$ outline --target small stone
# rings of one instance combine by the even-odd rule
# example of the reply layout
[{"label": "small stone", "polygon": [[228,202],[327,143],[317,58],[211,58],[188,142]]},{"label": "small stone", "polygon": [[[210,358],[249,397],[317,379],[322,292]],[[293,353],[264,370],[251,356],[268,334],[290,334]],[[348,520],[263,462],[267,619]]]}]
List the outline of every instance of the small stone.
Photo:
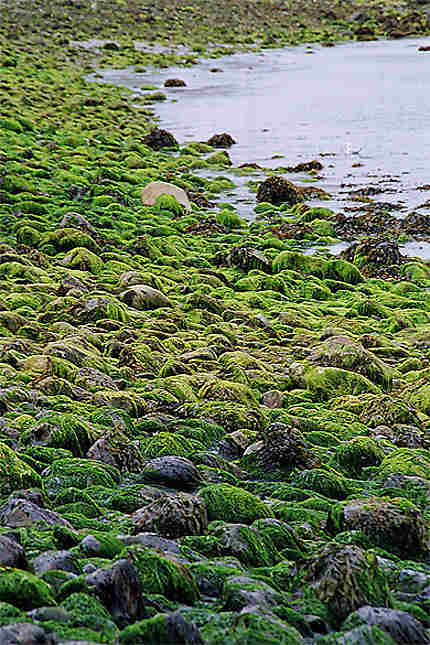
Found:
[{"label": "small stone", "polygon": [[184,80],[176,78],[170,78],[172,79],[167,79],[164,83],[164,87],[168,87],[166,88],[173,87],[175,88],[180,87],[186,87],[186,83]]},{"label": "small stone", "polygon": [[213,147],[218,148],[228,148],[235,144],[236,142],[230,134],[223,132],[225,133],[217,134],[213,135],[207,142],[207,144]]}]

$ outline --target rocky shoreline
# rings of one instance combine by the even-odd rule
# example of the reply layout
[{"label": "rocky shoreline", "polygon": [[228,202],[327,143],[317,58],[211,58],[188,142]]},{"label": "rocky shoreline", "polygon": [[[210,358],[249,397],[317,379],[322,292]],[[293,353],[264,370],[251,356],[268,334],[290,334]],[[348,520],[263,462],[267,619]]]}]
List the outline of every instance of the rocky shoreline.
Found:
[{"label": "rocky shoreline", "polygon": [[[202,54],[216,56],[241,47],[401,35],[430,32],[425,5],[328,3],[287,5],[279,2],[194,3],[156,1],[142,7],[133,2],[3,2],[0,6],[0,635],[2,645],[67,643],[223,645],[430,644],[430,382],[430,265],[401,255],[399,244],[408,235],[428,236],[427,215],[401,220],[369,211],[349,217],[312,205],[315,183],[304,191],[275,172],[256,183],[255,221],[245,222],[228,202],[229,180],[218,173],[231,167],[228,136],[182,145],[172,134],[156,130],[150,106],[135,106],[130,91],[87,82],[84,76],[101,66],[192,64]],[[161,180],[187,192],[185,199],[164,195],[142,204],[142,190]],[[356,240],[341,256],[303,254],[306,245],[333,243]],[[108,41],[94,49],[73,43],[93,38]],[[217,177],[201,178],[199,169],[217,170]],[[237,170],[255,180],[255,169],[249,166]],[[148,49],[133,46],[132,41],[148,42]],[[303,172],[316,173],[312,162]]]}]

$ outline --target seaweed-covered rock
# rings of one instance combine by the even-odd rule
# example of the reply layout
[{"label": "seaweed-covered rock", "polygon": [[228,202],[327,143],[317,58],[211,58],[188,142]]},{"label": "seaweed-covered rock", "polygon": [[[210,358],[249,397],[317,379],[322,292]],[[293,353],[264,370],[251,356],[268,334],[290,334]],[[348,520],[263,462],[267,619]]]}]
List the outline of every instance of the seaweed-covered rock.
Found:
[{"label": "seaweed-covered rock", "polygon": [[350,395],[358,395],[364,393],[372,393],[376,394],[380,392],[379,388],[367,378],[358,373],[339,368],[318,366],[305,372],[304,379],[307,387],[316,399],[323,401],[337,396]]},{"label": "seaweed-covered rock", "polygon": [[20,569],[6,568],[2,570],[0,577],[0,601],[6,602],[23,609],[30,609],[47,605],[55,605],[55,602],[52,588],[45,582],[31,573]]},{"label": "seaweed-covered rock", "polygon": [[106,608],[117,624],[126,625],[139,619],[144,616],[144,604],[139,574],[135,566],[127,559],[120,559],[104,568],[98,569],[93,573],[86,576],[85,580],[89,588]]},{"label": "seaweed-covered rock", "polygon": [[257,202],[267,202],[271,204],[278,205],[286,203],[292,206],[304,200],[296,186],[287,180],[276,176],[272,176],[260,183],[257,193]]},{"label": "seaweed-covered rock", "polygon": [[86,459],[71,458],[69,459],[59,459],[54,461],[43,473],[46,489],[50,495],[54,495],[64,488],[71,486],[79,489],[83,489],[93,485],[100,485],[109,488],[115,488],[120,478],[119,472],[115,467],[98,461]]},{"label": "seaweed-covered rock", "polygon": [[389,366],[372,354],[361,345],[350,338],[346,336],[333,336],[314,348],[308,358],[310,362],[322,366],[330,366],[349,370],[360,373],[374,383],[381,386],[386,391],[391,389],[393,371]]},{"label": "seaweed-covered rock", "polygon": [[407,612],[395,609],[376,607],[366,605],[356,610],[348,617],[343,626],[346,630],[362,625],[376,626],[389,634],[395,642],[401,645],[425,645],[430,643],[430,637],[427,631],[422,624]]},{"label": "seaweed-covered rock", "polygon": [[146,645],[150,643],[154,645],[203,645],[204,642],[198,628],[194,623],[186,620],[177,612],[169,614],[158,614],[148,619],[136,623],[125,628],[120,635],[120,645]]},{"label": "seaweed-covered rock", "polygon": [[34,486],[41,487],[41,480],[39,475],[26,463],[18,457],[14,450],[1,441],[0,444],[0,496],[3,497],[10,494],[15,490]]},{"label": "seaweed-covered rock", "polygon": [[303,563],[299,573],[302,582],[312,589],[320,600],[327,605],[333,617],[337,622],[341,622],[353,611],[366,604],[371,604],[382,607],[388,606],[390,602],[388,580],[382,570],[377,563],[376,556],[356,546],[343,545],[329,543]]},{"label": "seaweed-covered rock", "polygon": [[400,498],[368,498],[364,500],[358,498],[339,503],[330,509],[327,528],[331,532],[336,533],[346,530],[360,530],[368,537],[372,544],[393,552],[403,558],[411,557],[418,558],[428,555],[430,545],[427,525],[422,512],[410,501]]},{"label": "seaweed-covered rock", "polygon": [[121,555],[121,559],[127,559],[135,565],[138,571],[142,588],[146,594],[161,594],[172,600],[176,600],[188,604],[192,604],[200,599],[200,594],[196,583],[193,577],[182,564],[174,560],[173,556],[165,556],[152,549],[132,545],[125,548]]},{"label": "seaweed-covered rock", "polygon": [[233,556],[246,566],[262,567],[267,566],[273,566],[280,558],[279,554],[270,536],[260,532],[255,529],[244,524],[228,524],[222,523],[210,530],[210,537],[216,538],[215,545],[215,555],[224,556]]},{"label": "seaweed-covered rock", "polygon": [[91,446],[87,453],[87,458],[98,461],[114,466],[121,472],[140,472],[143,468],[144,461],[137,447],[128,439],[126,435],[116,430],[112,430],[101,437]]},{"label": "seaweed-covered rock", "polygon": [[171,133],[166,130],[157,128],[153,128],[148,135],[143,138],[143,143],[154,150],[161,150],[162,148],[169,147],[169,148],[176,147],[178,143],[175,138]]},{"label": "seaweed-covered rock", "polygon": [[164,537],[173,539],[187,535],[201,535],[206,533],[208,524],[207,512],[205,502],[199,497],[183,493],[179,493],[175,495],[165,495],[157,500],[134,513],[133,518],[134,527],[136,532],[155,532]]},{"label": "seaweed-covered rock", "polygon": [[23,547],[14,539],[5,535],[0,535],[0,566],[5,567],[11,567],[19,569],[28,569],[28,562]]},{"label": "seaweed-covered rock", "polygon": [[379,465],[383,460],[385,455],[383,450],[374,439],[364,436],[359,436],[344,442],[335,449],[335,459],[339,466],[351,476],[356,477],[360,476],[364,467],[375,466]]},{"label": "seaweed-covered rock", "polygon": [[207,142],[207,144],[213,147],[218,148],[228,148],[235,144],[236,142],[230,134],[223,132],[225,133],[217,134],[213,135]]},{"label": "seaweed-covered rock", "polygon": [[233,522],[249,524],[257,519],[273,516],[268,506],[257,497],[248,492],[237,487],[226,484],[214,484],[200,489],[198,496],[206,503],[209,520],[222,520],[226,522]]},{"label": "seaweed-covered rock", "polygon": [[46,509],[41,508],[37,505],[25,499],[12,496],[5,504],[0,507],[0,524],[12,528],[28,527],[42,523],[46,525],[60,525],[68,528],[72,528],[69,522],[63,518],[59,513]]}]

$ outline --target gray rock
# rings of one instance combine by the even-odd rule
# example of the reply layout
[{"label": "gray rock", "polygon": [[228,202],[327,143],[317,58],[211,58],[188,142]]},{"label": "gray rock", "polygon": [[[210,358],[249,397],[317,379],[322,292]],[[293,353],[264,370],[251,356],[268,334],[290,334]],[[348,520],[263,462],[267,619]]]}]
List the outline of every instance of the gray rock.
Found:
[{"label": "gray rock", "polygon": [[163,307],[173,307],[173,303],[160,291],[149,286],[145,285],[136,285],[131,287],[121,294],[121,300],[126,304],[139,310],[148,310],[157,309]]},{"label": "gray rock", "polygon": [[0,645],[53,645],[58,642],[54,634],[48,634],[39,626],[28,623],[17,623],[1,628],[0,629]]},{"label": "gray rock", "polygon": [[368,625],[376,625],[385,631],[392,637],[394,641],[400,645],[425,645],[430,642],[430,639],[424,626],[412,616],[405,611],[389,609],[384,607],[374,607],[366,605],[353,612],[344,623],[344,628],[353,627],[357,626],[357,623],[362,623]]},{"label": "gray rock", "polygon": [[78,561],[75,555],[69,551],[62,550],[60,551],[48,551],[40,555],[32,562],[36,575],[40,575],[49,570],[60,570],[79,575],[81,572]]},{"label": "gray rock", "polygon": [[64,519],[57,513],[49,510],[43,509],[31,502],[25,499],[11,497],[5,504],[0,507],[0,525],[14,528],[29,527],[40,522],[50,525],[61,525],[73,530],[73,528],[69,522]]},{"label": "gray rock", "polygon": [[113,563],[110,567],[98,570],[93,573],[86,576],[85,581],[108,611],[117,624],[123,627],[144,617],[144,604],[142,598],[142,591],[139,574],[135,566],[128,559],[120,559]]},{"label": "gray rock", "polygon": [[12,567],[22,569],[28,569],[28,564],[24,549],[20,544],[10,537],[4,535],[0,535],[0,566]]},{"label": "gray rock", "polygon": [[202,535],[207,532],[208,522],[207,510],[204,501],[195,496],[184,493],[179,493],[175,495],[166,495],[134,513],[132,517],[136,532],[148,531],[156,533],[167,538],[177,538],[185,536]]}]

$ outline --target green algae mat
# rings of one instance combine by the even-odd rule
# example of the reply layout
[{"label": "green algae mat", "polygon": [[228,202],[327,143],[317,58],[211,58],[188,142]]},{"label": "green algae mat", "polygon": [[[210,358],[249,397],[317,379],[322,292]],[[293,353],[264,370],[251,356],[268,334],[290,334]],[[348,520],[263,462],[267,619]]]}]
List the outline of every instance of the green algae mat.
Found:
[{"label": "green algae mat", "polygon": [[[398,244],[406,230],[391,225],[389,237],[363,218],[354,243],[338,258],[326,252],[306,256],[304,246],[330,244],[350,238],[344,216],[312,205],[312,194],[272,175],[256,183],[255,221],[244,222],[227,201],[233,183],[221,173],[232,165],[227,151],[201,141],[182,145],[171,134],[156,129],[149,107],[136,105],[126,90],[87,82],[85,76],[101,66],[193,64],[201,54],[216,56],[239,48],[429,32],[426,8],[400,4],[294,4],[267,2],[156,2],[1,3],[0,10],[0,639],[1,643],[115,643],[219,645],[429,643],[430,575],[430,268],[424,261],[402,257]],[[192,206],[186,208],[171,195],[162,195],[149,206],[141,202],[142,189],[159,180],[185,191]],[[94,39],[103,44],[93,48],[78,43]],[[148,43],[147,49],[134,47],[133,40]],[[253,168],[239,170],[255,179]]]}]

